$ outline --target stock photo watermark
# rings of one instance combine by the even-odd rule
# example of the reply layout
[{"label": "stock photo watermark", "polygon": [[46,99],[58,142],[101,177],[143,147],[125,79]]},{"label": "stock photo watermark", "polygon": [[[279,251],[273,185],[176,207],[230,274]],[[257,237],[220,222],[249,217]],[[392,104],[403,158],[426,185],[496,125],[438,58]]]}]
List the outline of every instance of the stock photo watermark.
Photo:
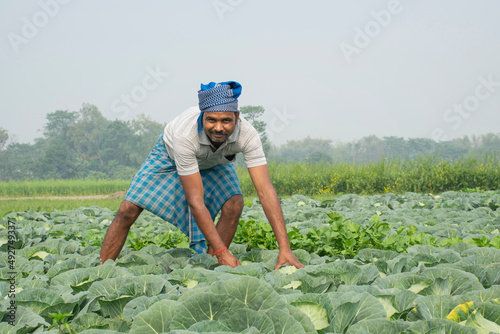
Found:
[{"label": "stock photo watermark", "polygon": [[223,21],[227,12],[233,12],[236,8],[242,4],[244,0],[214,0],[212,4],[220,20]]},{"label": "stock photo watermark", "polygon": [[373,40],[380,35],[384,28],[388,27],[391,23],[394,17],[402,13],[404,8],[400,0],[390,0],[387,5],[386,9],[382,9],[378,11],[373,10],[369,13],[372,18],[373,19],[365,23],[363,27],[358,26],[354,27],[354,36],[351,43],[343,42],[339,46],[347,62],[350,63],[353,61],[353,56],[360,54],[363,50],[369,46]]},{"label": "stock photo watermark", "polygon": [[15,295],[16,291],[16,278],[17,274],[16,261],[16,251],[15,242],[17,241],[16,234],[16,222],[8,220],[8,237],[7,248],[8,254],[7,269],[8,267],[7,275],[11,275],[10,276],[8,281],[10,285],[9,290],[7,296],[10,300],[8,304],[6,317],[9,324],[13,326],[15,325],[17,308]]},{"label": "stock photo watermark", "polygon": [[285,130],[287,126],[291,124],[292,120],[295,119],[296,115],[292,113],[287,112],[287,108],[285,105],[281,110],[274,108],[270,110],[273,115],[268,123],[267,130],[267,134],[269,141],[273,142],[275,138],[275,134],[278,134]]},{"label": "stock photo watermark", "polygon": [[141,102],[145,100],[149,94],[151,92],[159,87],[164,81],[168,77],[169,73],[165,72],[157,65],[154,69],[150,66],[146,67],[146,73],[143,77],[141,83],[132,87],[128,94],[122,93],[119,98],[112,101],[111,109],[114,113],[118,114],[123,118],[128,118],[132,109],[137,108]]},{"label": "stock photo watermark", "polygon": [[445,141],[449,140],[449,136],[445,135],[448,131],[459,129],[463,122],[471,116],[480,106],[482,101],[489,99],[497,90],[500,86],[500,81],[495,81],[492,74],[491,74],[486,77],[482,76],[478,77],[478,83],[472,93],[463,99],[460,103],[456,103],[451,107],[445,110],[442,116],[443,121],[447,124],[443,127],[435,128],[432,132],[431,136],[436,141]]},{"label": "stock photo watermark", "polygon": [[72,0],[40,0],[38,3],[40,9],[35,12],[30,18],[23,16],[21,19],[22,25],[18,33],[12,31],[7,34],[7,38],[12,48],[16,54],[19,54],[21,45],[26,45],[38,35],[42,29],[48,25],[50,21],[58,15],[62,6],[67,4]]}]

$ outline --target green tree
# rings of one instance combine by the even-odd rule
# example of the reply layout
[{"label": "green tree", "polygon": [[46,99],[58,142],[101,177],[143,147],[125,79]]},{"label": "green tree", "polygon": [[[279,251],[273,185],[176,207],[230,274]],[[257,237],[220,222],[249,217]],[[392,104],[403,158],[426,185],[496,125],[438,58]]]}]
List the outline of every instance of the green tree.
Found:
[{"label": "green tree", "polygon": [[78,118],[78,112],[69,112],[66,110],[58,110],[52,113],[48,113],[46,116],[47,121],[43,129],[44,138],[38,138],[37,143],[41,149],[41,153],[39,158],[35,164],[35,168],[34,173],[35,177],[42,179],[52,178],[57,179],[61,179],[74,178],[77,174],[79,161],[70,139],[71,130],[75,125]]},{"label": "green tree", "polygon": [[398,157],[402,158],[406,158],[408,153],[406,147],[406,140],[402,137],[390,136],[388,137],[383,137],[383,143],[385,155],[388,158],[394,158]]},{"label": "green tree", "polygon": [[[279,161],[290,162],[299,162],[313,157],[314,160],[321,159],[325,160],[327,155],[331,159],[333,152],[333,148],[330,140],[322,139],[315,139],[308,137],[301,140],[291,140],[274,150],[274,158]],[[321,155],[318,154],[320,151]]]},{"label": "green tree", "polygon": [[362,161],[367,163],[379,161],[384,155],[383,141],[374,135],[370,135],[362,138],[359,142],[360,146],[360,154]]},{"label": "green tree", "polygon": [[313,164],[320,163],[332,163],[333,161],[332,157],[329,155],[325,153],[317,151],[313,151],[307,159],[309,161],[307,162]]},{"label": "green tree", "polygon": [[112,161],[120,165],[131,166],[130,156],[129,158],[130,153],[128,147],[131,141],[135,140],[133,132],[131,129],[131,125],[129,121],[118,120],[108,121],[105,130],[106,135],[103,139],[101,144],[102,156],[103,161],[107,164]]},{"label": "green tree", "polygon": [[4,129],[0,127],[0,150],[4,150],[3,149],[6,145],[7,141],[9,137],[7,130]]},{"label": "green tree", "polygon": [[473,144],[471,140],[468,136],[464,136],[461,138],[456,138],[452,140],[452,143],[459,148],[464,149],[462,150],[468,151],[471,149]]},{"label": "green tree", "polygon": [[410,138],[407,142],[407,148],[409,152],[409,158],[412,159],[422,155],[432,155],[436,153],[436,143],[434,140],[427,138]]},{"label": "green tree", "polygon": [[105,132],[108,121],[101,113],[96,106],[86,103],[85,102],[79,112],[79,118],[71,129],[71,138],[73,146],[81,157],[94,165],[93,161],[97,161],[101,166],[105,164],[102,155],[102,143],[105,136]]},{"label": "green tree", "polygon": [[143,163],[162,134],[165,125],[152,120],[151,117],[142,113],[138,115],[139,116],[131,121],[131,131],[134,136],[133,140],[129,146],[129,157],[132,163],[139,167]]},{"label": "green tree", "polygon": [[440,142],[436,143],[436,151],[437,151],[440,158],[447,159],[458,159],[464,155],[467,154],[467,149],[464,148],[459,145],[454,141],[442,141],[444,142]]},{"label": "green tree", "polygon": [[351,152],[348,145],[350,143],[345,143],[339,142],[335,144],[332,144],[332,157],[334,162],[346,162],[351,160],[352,156]]},{"label": "green tree", "polygon": [[8,145],[6,149],[0,152],[0,180],[4,181],[32,179],[36,177],[35,172],[36,170],[35,165],[40,155],[39,146],[35,144],[35,145],[20,143],[12,143]]},{"label": "green tree", "polygon": [[46,115],[47,122],[44,127],[44,137],[49,138],[57,137],[67,139],[67,133],[70,128],[74,125],[78,118],[78,112],[69,112],[66,110],[57,110],[56,112],[50,113]]},{"label": "green tree", "polygon": [[36,177],[42,179],[65,179],[77,177],[78,167],[78,161],[76,156],[73,151],[70,150],[66,141],[58,140],[54,138],[45,141],[43,144],[43,148],[42,155],[36,163],[35,174]]},{"label": "green tree", "polygon": [[481,142],[481,150],[482,152],[495,153],[500,153],[500,136],[492,133],[487,133],[489,134],[482,135],[480,140]]},{"label": "green tree", "polygon": [[267,156],[270,150],[270,143],[267,134],[266,129],[267,125],[261,118],[265,111],[264,107],[260,106],[244,106],[240,108],[240,112],[244,119],[250,122],[257,131],[260,137],[263,147],[264,151]]}]

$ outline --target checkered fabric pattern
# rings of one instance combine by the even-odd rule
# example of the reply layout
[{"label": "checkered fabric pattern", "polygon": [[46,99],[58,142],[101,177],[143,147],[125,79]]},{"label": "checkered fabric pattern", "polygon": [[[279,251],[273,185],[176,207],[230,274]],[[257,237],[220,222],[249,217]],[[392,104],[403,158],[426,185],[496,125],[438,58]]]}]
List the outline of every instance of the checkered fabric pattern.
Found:
[{"label": "checkered fabric pattern", "polygon": [[232,81],[230,82],[216,83],[212,82],[207,85],[202,85],[202,89],[198,91],[199,107],[202,112],[219,111],[232,111],[234,112],[238,111],[238,103],[237,99],[241,93],[241,85],[236,82]]},{"label": "checkered fabric pattern", "polygon": [[[205,253],[207,247],[205,238],[199,229],[191,213],[186,201],[184,191],[173,160],[167,154],[162,135],[159,139],[149,156],[131,182],[125,200],[149,211],[176,226],[190,238],[190,247],[198,253]],[[208,169],[200,171],[204,189],[204,202],[214,220],[224,203],[231,197],[241,193],[239,182],[233,163],[224,165],[218,165]]]}]

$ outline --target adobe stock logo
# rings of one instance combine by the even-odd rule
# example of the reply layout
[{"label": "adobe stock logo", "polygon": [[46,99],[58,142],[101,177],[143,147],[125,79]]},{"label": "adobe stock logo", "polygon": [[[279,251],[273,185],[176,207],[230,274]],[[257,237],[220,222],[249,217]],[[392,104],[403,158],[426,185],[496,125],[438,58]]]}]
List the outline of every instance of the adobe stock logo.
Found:
[{"label": "adobe stock logo", "polygon": [[287,112],[287,108],[285,105],[281,110],[274,108],[271,111],[273,115],[268,124],[267,129],[267,134],[268,138],[272,143],[275,139],[275,135],[282,132],[291,124],[291,120],[297,117],[294,113]]},{"label": "adobe stock logo", "polygon": [[223,21],[224,19],[225,13],[229,12],[233,12],[236,8],[242,4],[243,0],[214,0],[212,4],[220,20]]},{"label": "adobe stock logo", "polygon": [[128,118],[131,110],[137,108],[141,102],[146,99],[150,92],[158,88],[165,78],[170,74],[162,71],[158,65],[154,70],[151,66],[146,67],[146,73],[142,79],[141,84],[132,87],[129,94],[122,93],[119,98],[112,101],[111,108],[112,111],[124,118]]},{"label": "adobe stock logo", "polygon": [[22,26],[20,30],[20,34],[11,31],[6,35],[12,48],[17,55],[20,50],[20,46],[28,44],[32,40],[39,34],[40,30],[47,26],[51,19],[57,16],[62,5],[68,4],[71,0],[39,0],[38,4],[41,10],[35,12],[29,20],[26,16],[21,18]]},{"label": "adobe stock logo", "polygon": [[[481,101],[484,101],[490,98],[496,91],[499,86],[500,88],[500,81],[494,81],[492,73],[487,78],[487,79],[482,76],[478,77],[479,84],[475,88],[473,94],[469,95],[462,100],[461,103],[455,103],[452,108],[446,109],[442,116],[443,121],[453,130],[457,130],[463,123],[467,119],[480,107]],[[445,129],[441,127],[439,128],[435,128],[432,132],[432,138],[436,141],[446,141],[450,139],[445,133]]]},{"label": "adobe stock logo", "polygon": [[352,57],[361,53],[362,50],[368,47],[375,38],[381,34],[382,30],[391,24],[393,17],[399,14],[404,10],[399,0],[391,0],[387,5],[387,9],[383,9],[378,11],[371,10],[370,14],[373,19],[369,21],[364,25],[363,29],[357,26],[354,29],[355,34],[352,41],[352,44],[345,42],[340,43],[340,48],[348,64],[352,62]]}]

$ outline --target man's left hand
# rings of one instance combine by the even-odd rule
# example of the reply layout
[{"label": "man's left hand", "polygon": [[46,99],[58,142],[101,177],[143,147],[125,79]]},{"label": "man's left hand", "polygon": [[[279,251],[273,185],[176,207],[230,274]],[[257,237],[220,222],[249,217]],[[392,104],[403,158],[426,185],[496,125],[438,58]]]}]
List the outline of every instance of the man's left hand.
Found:
[{"label": "man's left hand", "polygon": [[297,258],[292,252],[291,250],[287,251],[280,251],[278,256],[278,260],[276,265],[273,270],[278,270],[281,266],[282,265],[287,264],[295,266],[297,269],[305,267]]}]

